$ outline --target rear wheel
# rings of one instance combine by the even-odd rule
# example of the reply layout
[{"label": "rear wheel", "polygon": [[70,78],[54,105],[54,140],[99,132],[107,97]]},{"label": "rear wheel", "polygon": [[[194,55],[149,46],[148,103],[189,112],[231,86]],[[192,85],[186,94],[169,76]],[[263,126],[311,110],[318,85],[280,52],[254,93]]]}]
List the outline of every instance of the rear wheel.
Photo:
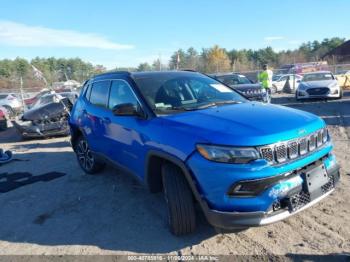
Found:
[{"label": "rear wheel", "polygon": [[171,232],[178,236],[193,233],[196,227],[196,219],[193,195],[185,177],[179,168],[174,165],[170,164],[164,164],[162,167],[162,173],[164,193],[165,199],[167,203],[168,209],[168,220]]},{"label": "rear wheel", "polygon": [[86,173],[91,174],[95,174],[102,170],[104,166],[104,164],[97,160],[91,151],[88,144],[87,140],[83,137],[82,136],[77,139],[77,140],[75,144],[75,150],[78,162],[80,166]]}]

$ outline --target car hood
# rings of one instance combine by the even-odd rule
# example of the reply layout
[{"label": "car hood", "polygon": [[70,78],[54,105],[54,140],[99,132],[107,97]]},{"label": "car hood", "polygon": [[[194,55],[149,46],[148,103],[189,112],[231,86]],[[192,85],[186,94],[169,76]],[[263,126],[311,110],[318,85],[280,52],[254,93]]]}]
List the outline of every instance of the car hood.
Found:
[{"label": "car hood", "polygon": [[335,80],[323,80],[321,81],[315,81],[305,82],[301,82],[301,85],[307,88],[314,88],[323,87],[327,87],[335,83],[337,83],[337,81]]},{"label": "car hood", "polygon": [[239,104],[227,105],[200,110],[181,113],[164,117],[164,123],[167,127],[177,129],[177,131],[192,133],[191,135],[197,143],[209,143],[226,145],[247,146],[256,146],[274,143],[285,140],[292,139],[309,134],[325,126],[324,120],[310,113],[282,106],[268,104],[247,102]]},{"label": "car hood", "polygon": [[242,84],[238,85],[232,85],[230,86],[236,90],[244,92],[244,91],[251,90],[261,89],[262,88],[260,84]]}]

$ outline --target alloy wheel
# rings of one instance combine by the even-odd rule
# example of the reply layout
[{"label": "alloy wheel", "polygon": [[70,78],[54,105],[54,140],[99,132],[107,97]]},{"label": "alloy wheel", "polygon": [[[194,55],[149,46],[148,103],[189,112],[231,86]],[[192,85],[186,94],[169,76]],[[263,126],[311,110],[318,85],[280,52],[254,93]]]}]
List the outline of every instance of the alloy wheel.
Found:
[{"label": "alloy wheel", "polygon": [[94,165],[94,159],[88,145],[86,140],[80,140],[77,147],[77,153],[78,159],[80,163],[83,168],[89,171],[92,170],[92,169]]}]

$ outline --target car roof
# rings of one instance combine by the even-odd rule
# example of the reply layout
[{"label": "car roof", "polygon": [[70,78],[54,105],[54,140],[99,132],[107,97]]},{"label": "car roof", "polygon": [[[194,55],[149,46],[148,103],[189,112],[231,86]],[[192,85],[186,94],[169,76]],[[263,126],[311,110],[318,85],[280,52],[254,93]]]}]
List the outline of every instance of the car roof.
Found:
[{"label": "car roof", "polygon": [[214,77],[225,76],[235,76],[239,75],[242,76],[246,76],[243,74],[234,72],[230,73],[231,72],[227,73],[224,73],[210,74],[210,76],[216,76]]},{"label": "car roof", "polygon": [[320,73],[321,74],[332,74],[332,72],[330,71],[317,71],[313,72],[305,73],[304,75],[316,74]]},{"label": "car roof", "polygon": [[143,78],[148,77],[155,77],[165,75],[176,75],[180,76],[193,75],[204,75],[200,73],[195,71],[188,71],[184,70],[186,71],[152,71],[134,72],[122,71],[110,72],[102,74],[97,75],[92,78],[94,80],[99,80],[110,79],[114,77],[126,77],[128,76],[135,79]]}]

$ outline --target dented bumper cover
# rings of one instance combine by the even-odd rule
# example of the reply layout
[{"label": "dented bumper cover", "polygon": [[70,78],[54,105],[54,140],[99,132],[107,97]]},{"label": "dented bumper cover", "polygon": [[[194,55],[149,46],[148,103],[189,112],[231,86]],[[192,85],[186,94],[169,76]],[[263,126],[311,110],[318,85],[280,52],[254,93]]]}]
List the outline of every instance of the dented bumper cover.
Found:
[{"label": "dented bumper cover", "polygon": [[[282,220],[299,212],[311,206],[327,196],[333,191],[339,180],[339,166],[336,162],[335,156],[330,153],[333,145],[330,144],[321,150],[307,157],[279,167],[273,166],[269,166],[262,162],[246,165],[230,165],[219,163],[215,163],[212,169],[202,162],[206,160],[196,153],[187,161],[187,165],[195,178],[198,193],[202,202],[203,210],[210,224],[217,227],[227,229],[266,225],[275,222]],[[256,194],[238,196],[232,193],[232,188],[242,182],[252,183],[253,188],[259,188]],[[314,188],[308,188],[307,174],[311,174],[314,177],[320,175],[317,180],[311,181],[317,186]],[[207,179],[202,179],[203,175]],[[324,170],[323,173],[319,170]]]}]

